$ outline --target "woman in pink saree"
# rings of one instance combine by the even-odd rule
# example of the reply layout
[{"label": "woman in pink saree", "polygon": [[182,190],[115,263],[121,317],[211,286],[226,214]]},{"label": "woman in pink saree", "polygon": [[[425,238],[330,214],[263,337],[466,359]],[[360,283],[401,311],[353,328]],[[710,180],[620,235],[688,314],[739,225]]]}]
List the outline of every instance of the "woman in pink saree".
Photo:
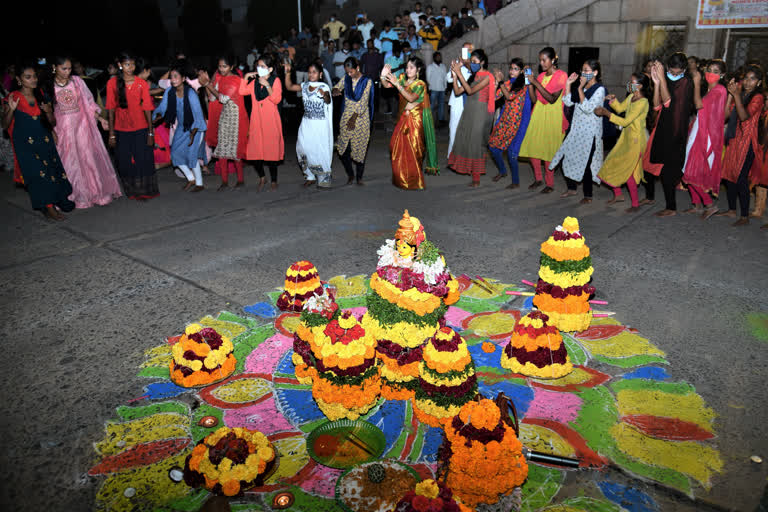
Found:
[{"label": "woman in pink saree", "polygon": [[69,58],[54,58],[52,93],[55,97],[54,111],[56,120],[54,132],[57,139],[56,144],[67,176],[72,185],[73,193],[68,198],[75,203],[77,208],[86,208],[96,205],[105,205],[122,195],[116,173],[97,126],[98,121],[105,127],[105,121],[99,117],[101,109],[95,102],[91,93],[80,77],[71,75],[72,66]]}]

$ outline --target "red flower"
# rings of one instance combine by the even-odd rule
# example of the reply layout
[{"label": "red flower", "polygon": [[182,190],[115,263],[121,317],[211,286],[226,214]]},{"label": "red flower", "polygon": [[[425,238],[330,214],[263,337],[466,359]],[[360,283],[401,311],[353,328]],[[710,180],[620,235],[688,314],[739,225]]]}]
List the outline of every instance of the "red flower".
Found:
[{"label": "red flower", "polygon": [[426,512],[430,509],[431,501],[428,497],[417,495],[413,499],[412,504],[415,509],[420,512]]}]

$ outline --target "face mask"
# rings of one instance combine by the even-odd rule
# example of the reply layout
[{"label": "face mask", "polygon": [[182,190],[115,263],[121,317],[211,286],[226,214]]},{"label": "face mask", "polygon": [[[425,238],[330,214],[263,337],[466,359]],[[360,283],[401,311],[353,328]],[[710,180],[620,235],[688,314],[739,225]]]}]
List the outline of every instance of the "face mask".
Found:
[{"label": "face mask", "polygon": [[257,67],[257,72],[259,77],[265,77],[269,75],[270,73],[268,68],[261,67]]},{"label": "face mask", "polygon": [[342,53],[346,54],[349,53],[350,50],[346,49],[342,49]]},{"label": "face mask", "polygon": [[470,70],[474,73],[478,72],[481,68],[481,64],[477,63],[470,63]]},{"label": "face mask", "polygon": [[640,84],[635,83],[631,82],[628,82],[626,86],[627,92],[632,93],[640,89]]},{"label": "face mask", "polygon": [[593,79],[595,75],[594,73],[593,73],[582,73],[581,75],[587,82]]},{"label": "face mask", "polygon": [[684,73],[682,73],[678,75],[673,75],[668,71],[666,74],[667,78],[670,80],[674,82],[680,79],[684,76]]},{"label": "face mask", "polygon": [[333,22],[336,20],[334,19],[336,18],[332,17],[330,19],[331,22]]},{"label": "face mask", "polygon": [[714,84],[718,82],[720,79],[720,75],[716,73],[705,72],[705,78],[706,82],[710,84]]}]

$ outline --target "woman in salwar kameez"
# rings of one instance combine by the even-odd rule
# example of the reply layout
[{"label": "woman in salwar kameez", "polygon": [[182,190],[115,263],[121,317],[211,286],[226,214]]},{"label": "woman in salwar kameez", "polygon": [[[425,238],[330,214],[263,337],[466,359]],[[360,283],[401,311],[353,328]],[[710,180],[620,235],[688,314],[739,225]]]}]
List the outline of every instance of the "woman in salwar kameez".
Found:
[{"label": "woman in salwar kameez", "polygon": [[384,66],[381,77],[385,88],[395,87],[400,94],[399,119],[390,141],[390,146],[393,177],[393,185],[403,189],[425,189],[424,175],[422,170],[425,154],[427,159],[424,171],[428,174],[436,174],[438,170],[434,126],[426,83],[419,78],[424,69],[423,60],[412,56],[407,63],[405,73],[398,78],[394,76],[389,66]]},{"label": "woman in salwar kameez", "polygon": [[75,208],[75,203],[67,199],[72,190],[54,142],[54,137],[51,128],[55,121],[51,105],[40,100],[42,96],[37,89],[38,79],[33,65],[17,67],[17,79],[21,89],[11,93],[3,107],[2,126],[9,131],[16,156],[33,209],[39,210],[50,219],[61,220],[65,218],[58,210],[69,212]]},{"label": "woman in salwar kameez", "polygon": [[[343,94],[343,99],[339,133],[336,144],[336,148],[348,177],[347,185],[356,180],[358,185],[363,185],[363,177],[365,162],[370,136],[373,113],[373,80],[361,74],[358,59],[349,56],[344,63],[346,74],[333,88],[333,96],[339,96]],[[356,168],[353,172],[352,161],[354,161]]]},{"label": "woman in salwar kameez", "polygon": [[331,188],[331,165],[333,153],[332,104],[329,86],[322,81],[323,73],[322,66],[318,63],[312,62],[308,68],[308,81],[301,84],[293,84],[291,80],[291,65],[284,64],[285,70],[286,89],[295,92],[301,92],[304,109],[304,114],[299,128],[296,146],[298,162],[301,169],[305,176],[305,187],[316,185],[321,188]]}]

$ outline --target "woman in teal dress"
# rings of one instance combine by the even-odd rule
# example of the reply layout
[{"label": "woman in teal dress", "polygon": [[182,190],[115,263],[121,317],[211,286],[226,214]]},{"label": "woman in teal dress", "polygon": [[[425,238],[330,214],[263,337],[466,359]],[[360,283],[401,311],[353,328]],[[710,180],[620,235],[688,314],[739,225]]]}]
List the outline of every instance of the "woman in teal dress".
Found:
[{"label": "woman in teal dress", "polygon": [[56,122],[50,102],[43,102],[42,95],[37,87],[38,79],[34,65],[23,65],[18,67],[16,77],[18,89],[12,92],[3,106],[2,125],[10,133],[15,153],[33,209],[40,210],[47,218],[64,221],[65,217],[60,211],[69,212],[75,208],[75,203],[67,199],[72,190],[56,148],[52,128]]}]

